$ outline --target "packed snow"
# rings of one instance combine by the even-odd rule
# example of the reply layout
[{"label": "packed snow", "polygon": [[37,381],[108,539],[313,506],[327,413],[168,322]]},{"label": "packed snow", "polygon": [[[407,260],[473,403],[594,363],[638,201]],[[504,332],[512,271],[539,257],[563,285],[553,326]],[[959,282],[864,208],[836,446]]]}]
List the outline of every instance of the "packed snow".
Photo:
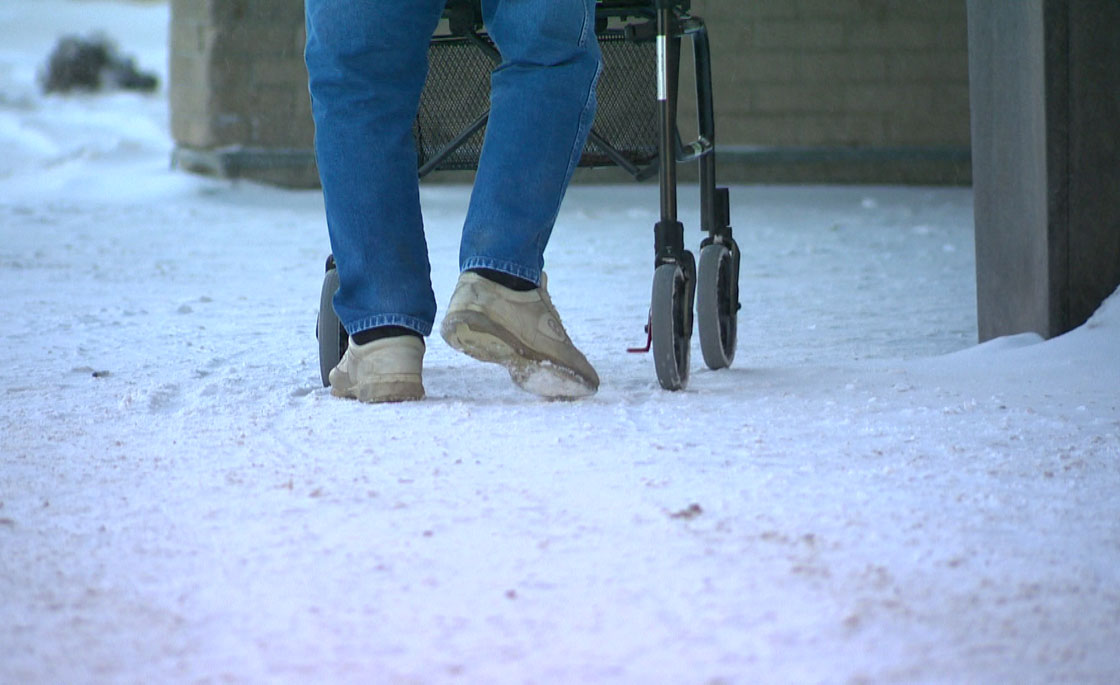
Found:
[{"label": "packed snow", "polygon": [[[971,191],[958,188],[734,186],[732,216],[744,256],[738,354],[731,370],[707,371],[694,341],[692,382],[680,393],[659,390],[650,357],[625,352],[643,341],[652,272],[652,227],[658,208],[656,187],[578,185],[569,193],[547,257],[552,295],[569,331],[603,377],[599,394],[581,402],[543,402],[514,388],[504,371],[456,354],[436,336],[428,339],[424,402],[377,407],[336,399],[320,386],[314,326],[327,242],[320,195],[187,175],[171,170],[166,81],[167,4],[65,0],[4,0],[0,19],[0,306],[0,682],[384,682],[389,683],[1118,682],[1120,668],[1120,293],[1079,329],[1050,341],[1029,333],[976,345]],[[159,94],[41,95],[35,77],[59,36],[98,30],[164,80]],[[437,298],[445,304],[455,281],[457,241],[469,188],[433,184],[422,190]],[[682,215],[695,227],[695,189],[681,187]]]}]

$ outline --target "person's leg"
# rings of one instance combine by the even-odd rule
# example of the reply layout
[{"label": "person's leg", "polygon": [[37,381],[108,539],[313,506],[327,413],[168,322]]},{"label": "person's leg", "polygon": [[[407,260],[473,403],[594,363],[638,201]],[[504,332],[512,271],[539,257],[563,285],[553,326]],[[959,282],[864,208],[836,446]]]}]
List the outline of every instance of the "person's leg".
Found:
[{"label": "person's leg", "polygon": [[595,0],[483,0],[484,20],[504,59],[492,76],[491,113],[462,240],[460,256],[460,269],[492,269],[539,284],[545,250],[568,183],[581,155],[596,110],[595,87],[601,60],[595,33]]},{"label": "person's leg", "polygon": [[519,388],[552,399],[585,397],[596,392],[600,381],[593,367],[570,340],[549,297],[543,273],[543,254],[570,178],[582,152],[595,110],[595,88],[600,66],[599,46],[594,32],[594,0],[483,0],[485,21],[504,59],[492,77],[492,109],[463,236],[460,258],[462,273],[441,326],[441,334],[451,347],[480,360],[503,365]]},{"label": "person's leg", "polygon": [[412,128],[426,75],[428,42],[438,23],[444,0],[306,0],[307,42],[305,54],[316,129],[315,144],[332,250],[338,267],[340,287],[333,304],[342,324],[351,335],[378,327],[398,326],[426,335],[431,332],[436,310],[419,200],[416,151]]}]

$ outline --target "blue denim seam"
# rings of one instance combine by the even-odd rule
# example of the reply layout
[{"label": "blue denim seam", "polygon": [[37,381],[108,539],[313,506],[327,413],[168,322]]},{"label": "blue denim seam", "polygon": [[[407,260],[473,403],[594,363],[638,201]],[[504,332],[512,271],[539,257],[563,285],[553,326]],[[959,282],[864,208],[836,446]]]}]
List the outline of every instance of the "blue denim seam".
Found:
[{"label": "blue denim seam", "polygon": [[[564,184],[558,198],[556,206],[552,214],[552,222],[553,226],[558,216],[568,184],[580,159],[588,136],[588,132],[593,123],[594,114],[592,105],[596,92],[596,85],[600,78],[603,67],[603,60],[600,54],[597,60],[597,65],[595,73],[589,83],[587,93],[578,123],[575,136],[569,158],[569,163],[565,173]],[[594,16],[594,4],[590,12],[585,8],[579,43],[580,47],[584,47],[588,41],[588,27],[595,25],[589,19]],[[538,239],[538,253],[543,253],[544,249],[547,244],[547,237],[541,235]]]},{"label": "blue denim seam", "polygon": [[[566,189],[580,160],[585,143],[588,136],[588,132],[593,123],[594,113],[593,101],[595,100],[596,86],[604,66],[600,57],[594,76],[590,81],[574,139],[569,159],[569,163],[565,173],[563,191]],[[560,192],[556,205],[552,214],[552,224],[554,224],[560,210],[565,192]],[[543,246],[539,246],[538,252],[543,252]],[[542,234],[541,241],[547,240]]]},{"label": "blue denim seam", "polygon": [[[554,226],[564,199],[565,192],[579,162],[588,136],[588,132],[593,123],[594,113],[592,103],[595,98],[597,84],[602,72],[603,62],[601,56],[597,61],[596,71],[589,83],[587,92],[578,122],[576,131],[569,157],[569,161],[555,207],[551,213],[550,226]],[[551,233],[549,230],[538,235],[536,249],[539,254],[543,254]],[[584,35],[581,35],[581,46],[586,43],[586,31],[588,15],[585,11],[584,20]]]},{"label": "blue denim seam", "polygon": [[585,4],[585,10],[583,19],[583,23],[580,36],[578,40],[578,44],[581,48],[586,46],[588,39],[588,26],[594,23],[588,20],[595,14],[594,8],[590,12],[586,11],[586,2]]},{"label": "blue denim seam", "polygon": [[466,259],[460,269],[465,271],[476,268],[484,268],[497,271],[530,281],[539,286],[541,270],[528,268],[514,262],[485,256],[473,256]]},{"label": "blue denim seam", "polygon": [[384,326],[399,326],[413,330],[424,336],[430,335],[434,324],[411,316],[399,314],[380,314],[362,318],[355,321],[343,323],[345,328],[350,336],[358,332]]}]

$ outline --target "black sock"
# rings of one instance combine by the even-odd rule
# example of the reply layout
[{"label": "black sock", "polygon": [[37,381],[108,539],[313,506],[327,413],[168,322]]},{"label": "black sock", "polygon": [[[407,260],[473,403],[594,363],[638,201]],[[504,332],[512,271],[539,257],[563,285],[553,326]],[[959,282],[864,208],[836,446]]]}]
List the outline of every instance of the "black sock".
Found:
[{"label": "black sock", "polygon": [[538,286],[531,281],[503,272],[486,268],[474,268],[469,270],[491,281],[510,289],[521,292],[524,292],[536,289]]},{"label": "black sock", "polygon": [[353,340],[356,344],[360,345],[390,337],[397,337],[407,335],[411,335],[417,337],[422,338],[420,333],[411,329],[400,326],[391,325],[387,326],[381,326],[361,331],[352,335]]}]

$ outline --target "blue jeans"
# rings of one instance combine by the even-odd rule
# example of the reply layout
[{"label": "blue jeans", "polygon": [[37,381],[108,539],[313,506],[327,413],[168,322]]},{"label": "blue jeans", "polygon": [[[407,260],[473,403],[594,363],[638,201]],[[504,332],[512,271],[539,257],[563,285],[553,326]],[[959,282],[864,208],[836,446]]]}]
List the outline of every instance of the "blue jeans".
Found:
[{"label": "blue jeans", "polygon": [[[341,283],[333,305],[348,333],[388,325],[404,326],[427,336],[433,327],[436,310],[419,198],[417,152],[412,130],[427,72],[427,47],[441,15],[444,0],[306,0],[307,41],[305,54],[316,129],[315,146],[332,249]],[[594,0],[482,0],[487,30],[502,54],[502,62],[491,76],[491,113],[461,241],[460,269],[489,268],[539,283],[545,249],[570,178],[579,160],[596,109],[595,91],[601,60],[594,32]]]}]

